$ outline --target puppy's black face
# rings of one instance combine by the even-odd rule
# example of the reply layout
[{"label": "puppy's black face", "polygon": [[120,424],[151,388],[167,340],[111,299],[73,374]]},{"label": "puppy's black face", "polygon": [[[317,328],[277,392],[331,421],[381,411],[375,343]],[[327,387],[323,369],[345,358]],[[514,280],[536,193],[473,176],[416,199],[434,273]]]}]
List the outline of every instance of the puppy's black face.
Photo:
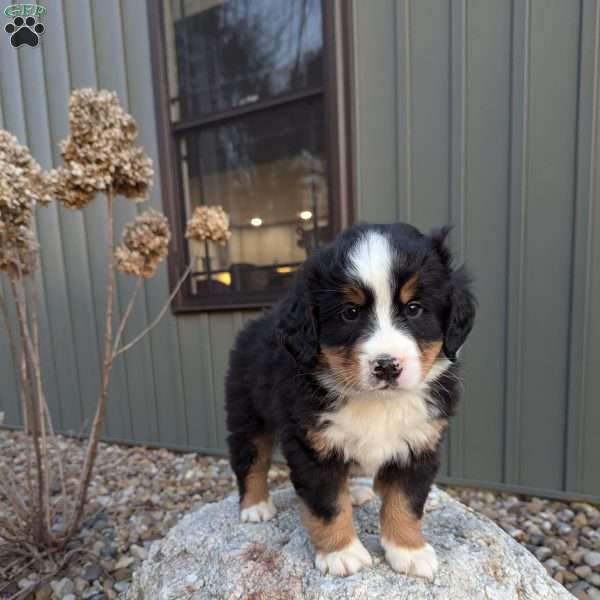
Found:
[{"label": "puppy's black face", "polygon": [[438,376],[455,357],[471,328],[474,316],[474,303],[461,271],[452,271],[449,253],[444,245],[445,231],[426,237],[411,226],[398,224],[389,226],[358,226],[347,231],[307,262],[299,279],[296,291],[297,308],[306,305],[295,316],[309,323],[294,329],[302,330],[300,343],[304,357],[310,356],[321,381],[326,387],[343,395],[362,392],[392,390],[414,390]]}]

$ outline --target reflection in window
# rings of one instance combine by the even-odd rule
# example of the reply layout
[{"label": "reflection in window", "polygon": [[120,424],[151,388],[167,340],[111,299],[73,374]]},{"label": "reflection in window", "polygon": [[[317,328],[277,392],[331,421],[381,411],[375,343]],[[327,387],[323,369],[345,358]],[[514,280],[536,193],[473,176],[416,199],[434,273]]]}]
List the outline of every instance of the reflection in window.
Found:
[{"label": "reflection in window", "polygon": [[174,93],[175,119],[188,120],[215,112],[256,102],[288,92],[319,86],[322,80],[322,29],[320,0],[232,0],[226,1],[204,0],[171,0],[174,28],[177,79]]},{"label": "reflection in window", "polygon": [[190,243],[189,252],[194,264],[191,293],[199,297],[226,298],[237,292],[264,293],[286,287],[297,268],[315,248],[331,238],[330,215],[325,154],[321,2],[315,0],[166,0],[167,34],[172,119],[178,123],[176,133],[185,205],[188,216],[196,205],[221,205],[230,214],[232,237],[228,245]]}]

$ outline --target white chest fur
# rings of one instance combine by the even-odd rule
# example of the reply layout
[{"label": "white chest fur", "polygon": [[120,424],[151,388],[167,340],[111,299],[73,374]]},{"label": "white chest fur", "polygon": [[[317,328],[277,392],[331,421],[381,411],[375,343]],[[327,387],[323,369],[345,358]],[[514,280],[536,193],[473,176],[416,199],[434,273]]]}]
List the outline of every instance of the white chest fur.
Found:
[{"label": "white chest fur", "polygon": [[394,459],[407,463],[411,450],[418,451],[435,445],[441,433],[440,421],[432,420],[428,412],[423,390],[412,392],[375,392],[362,394],[349,398],[341,409],[322,415],[321,421],[327,425],[319,432],[330,446],[343,453],[346,459],[355,461],[366,474],[374,475],[382,464]]}]

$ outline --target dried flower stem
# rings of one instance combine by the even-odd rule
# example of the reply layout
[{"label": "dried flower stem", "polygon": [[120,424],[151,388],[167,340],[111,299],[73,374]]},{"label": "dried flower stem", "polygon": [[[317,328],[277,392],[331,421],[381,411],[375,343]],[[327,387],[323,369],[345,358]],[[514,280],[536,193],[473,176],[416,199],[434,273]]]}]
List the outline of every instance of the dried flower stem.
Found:
[{"label": "dried flower stem", "polygon": [[167,301],[155,319],[143,330],[127,344],[114,352],[113,359],[127,351],[137,344],[140,341],[151,331],[157,326],[164,316],[169,308],[173,300],[179,291],[181,287],[191,272],[193,265],[190,263],[184,272]]},{"label": "dried flower stem", "polygon": [[122,319],[117,331],[112,348],[112,358],[114,361],[116,350],[118,347],[125,328],[127,322],[132,311],[138,293],[141,288],[143,279],[142,277],[138,277],[133,291],[125,312]]},{"label": "dried flower stem", "polygon": [[[22,293],[22,281],[18,276],[8,275],[17,315],[20,332],[26,355],[26,368],[29,380],[35,390],[36,401],[39,403],[43,397],[40,366],[39,361],[39,349],[34,348],[28,325],[25,293]],[[48,541],[47,534],[49,530],[49,524],[46,520],[46,516],[49,515],[49,496],[43,492],[49,488],[46,481],[48,477],[47,462],[47,456],[44,452],[40,440],[41,430],[37,411],[32,409],[32,436],[37,472],[37,518],[35,519],[36,537]]]},{"label": "dried flower stem", "polygon": [[83,513],[87,497],[88,489],[96,457],[100,434],[104,423],[107,398],[113,359],[113,300],[115,275],[114,268],[114,200],[112,188],[109,188],[106,193],[107,219],[107,232],[106,247],[107,265],[106,299],[105,344],[101,388],[97,406],[87,447],[83,468],[78,484],[73,514],[65,534],[65,541],[69,539],[76,531]]}]

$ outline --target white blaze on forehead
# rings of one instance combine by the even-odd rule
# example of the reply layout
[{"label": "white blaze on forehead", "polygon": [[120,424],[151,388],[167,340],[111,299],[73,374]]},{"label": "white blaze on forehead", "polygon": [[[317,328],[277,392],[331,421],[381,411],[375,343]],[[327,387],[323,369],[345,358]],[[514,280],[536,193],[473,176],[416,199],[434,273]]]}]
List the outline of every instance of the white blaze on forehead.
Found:
[{"label": "white blaze on forehead", "polygon": [[393,292],[395,288],[393,278],[394,250],[388,237],[376,231],[368,231],[357,243],[350,253],[351,275],[371,290],[374,296],[374,327],[372,332],[362,345],[361,350],[363,355],[361,367],[363,381],[367,383],[371,370],[370,362],[382,354],[388,354],[401,361],[403,370],[397,384],[410,389],[420,383],[421,375],[420,354],[415,339],[405,331],[394,325],[393,318],[394,309]]},{"label": "white blaze on forehead", "polygon": [[357,279],[370,288],[374,295],[376,315],[379,323],[391,322],[392,306],[391,278],[393,259],[393,250],[387,237],[378,232],[370,231],[360,239],[350,253],[351,272]]}]

